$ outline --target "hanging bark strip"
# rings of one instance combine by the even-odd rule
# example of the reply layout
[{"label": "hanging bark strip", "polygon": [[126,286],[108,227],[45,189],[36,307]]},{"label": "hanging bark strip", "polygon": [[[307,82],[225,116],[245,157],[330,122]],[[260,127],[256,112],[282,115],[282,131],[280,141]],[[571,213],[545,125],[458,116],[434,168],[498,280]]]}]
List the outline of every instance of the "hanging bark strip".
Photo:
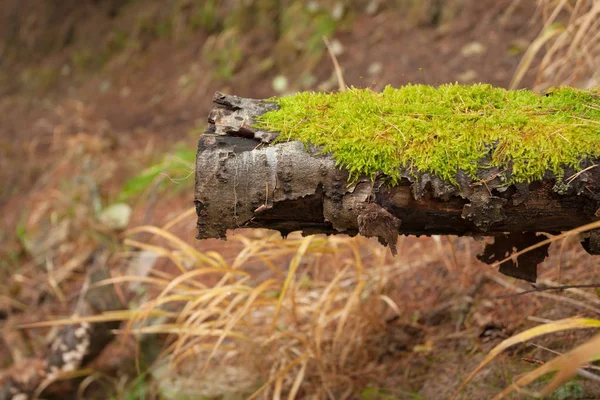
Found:
[{"label": "hanging bark strip", "polygon": [[[199,140],[196,169],[195,202],[198,218],[198,239],[225,238],[227,230],[239,228],[265,228],[277,230],[286,235],[291,232],[361,235],[377,238],[394,252],[397,234],[432,235],[446,234],[455,235],[494,236],[495,241],[480,258],[489,264],[503,259],[514,249],[521,249],[547,238],[535,234],[539,232],[554,233],[571,229],[600,219],[600,168],[595,167],[600,160],[583,160],[580,173],[566,167],[562,181],[549,172],[539,181],[506,186],[500,176],[502,171],[497,168],[481,169],[476,180],[459,171],[455,185],[428,173],[405,170],[399,183],[393,187],[386,183],[386,176],[364,177],[349,183],[349,172],[337,166],[331,157],[319,153],[319,149],[296,141],[274,141],[282,133],[259,130],[253,127],[257,116],[279,107],[273,102],[236,97],[217,92],[213,100],[217,105],[208,116],[209,128]],[[501,270],[509,275],[535,282],[536,265],[548,254],[546,246],[533,253],[503,264]],[[584,247],[592,254],[600,254],[600,235],[593,231],[585,240]]]}]

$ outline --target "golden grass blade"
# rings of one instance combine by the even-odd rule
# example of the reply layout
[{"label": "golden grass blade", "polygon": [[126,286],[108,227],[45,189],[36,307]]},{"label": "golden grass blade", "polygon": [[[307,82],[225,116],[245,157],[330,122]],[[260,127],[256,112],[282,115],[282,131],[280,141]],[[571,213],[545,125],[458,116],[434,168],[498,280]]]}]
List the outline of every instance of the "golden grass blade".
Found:
[{"label": "golden grass blade", "polygon": [[593,6],[591,10],[582,16],[580,20],[581,22],[580,27],[571,42],[567,55],[568,56],[576,49],[581,41],[586,35],[590,26],[593,22],[597,20],[597,14],[600,13],[600,2],[595,1]]},{"label": "golden grass blade", "polygon": [[[598,81],[599,74],[595,59],[598,55],[600,50],[598,38],[600,34],[599,30],[600,24],[598,17],[600,13],[600,3],[596,1],[581,0],[556,2],[548,0],[543,0],[544,8],[554,7],[552,14],[545,24],[545,28],[557,21],[562,20],[566,22],[566,29],[554,39],[546,50],[537,70],[536,87],[541,88],[564,85],[575,86],[586,86]],[[565,16],[569,16],[567,22]]]},{"label": "golden grass blade", "polygon": [[556,19],[568,1],[569,0],[560,0],[560,2],[555,6],[551,15],[549,16],[547,21],[545,21],[543,29],[546,30],[551,24],[555,22]]},{"label": "golden grass blade", "polygon": [[339,321],[337,325],[334,337],[333,345],[334,349],[339,350],[339,345],[341,345],[340,338],[344,332],[344,328],[349,317],[351,313],[360,300],[360,296],[367,281],[361,279],[357,284],[351,295],[349,297],[340,315]]},{"label": "golden grass blade", "polygon": [[22,311],[29,307],[25,304],[5,295],[1,294],[0,295],[0,305],[4,306],[5,305],[9,306],[10,307],[16,308]]},{"label": "golden grass blade", "polygon": [[[154,301],[158,301],[162,297],[172,290],[177,287],[181,287],[183,283],[193,279],[199,276],[214,273],[228,273],[240,275],[248,275],[246,272],[238,270],[225,269],[217,267],[217,268],[208,267],[206,268],[201,268],[191,271],[186,272],[186,273],[179,276],[170,282],[161,293]],[[209,291],[213,289],[211,289],[205,289]]]},{"label": "golden grass blade", "polygon": [[132,282],[136,282],[156,285],[159,286],[166,286],[171,281],[162,279],[148,277],[136,276],[121,276],[107,279],[91,284],[90,288],[108,285],[119,283]]},{"label": "golden grass blade", "polygon": [[[600,310],[596,307],[588,302],[579,301],[574,299],[570,297],[551,294],[544,291],[534,291],[530,293],[534,296],[552,299],[555,301],[565,303],[575,307],[595,313],[600,315]],[[512,283],[507,279],[501,277],[500,274],[496,274],[486,273],[486,277],[504,287],[516,292],[522,292],[522,289],[518,287]],[[572,291],[572,289],[568,289],[568,291]]]},{"label": "golden grass blade", "polygon": [[289,371],[297,365],[303,362],[309,358],[309,354],[304,354],[293,361],[286,366],[281,370],[273,377],[266,382],[255,392],[246,400],[252,400],[257,398],[260,393],[261,393],[270,385],[281,376],[285,376]]},{"label": "golden grass blade", "polygon": [[205,363],[204,370],[208,368],[210,363],[216,352],[218,347],[229,333],[232,328],[236,325],[239,320],[246,316],[250,308],[253,304],[257,297],[276,283],[276,280],[272,279],[264,282],[258,286],[254,289],[253,289],[244,306],[236,312],[236,315],[229,317],[227,325],[215,345],[215,349],[213,351],[207,359]]},{"label": "golden grass blade", "polygon": [[275,400],[281,400],[281,395],[283,383],[283,379],[284,377],[283,375],[278,377],[275,382],[274,388],[273,392],[274,391],[272,399]]},{"label": "golden grass blade", "polygon": [[[175,344],[173,351],[175,356],[174,364],[177,364],[179,357],[184,347],[190,344],[188,334],[186,333],[188,328],[192,331],[198,327],[209,324],[203,322],[210,316],[214,316],[217,320],[212,326],[216,327],[218,322],[222,325],[226,325],[226,320],[223,319],[219,320],[219,317],[227,317],[233,315],[232,309],[246,297],[250,290],[222,290],[225,288],[220,288],[221,294],[211,289],[210,294],[216,292],[217,296],[215,296],[211,299],[209,304],[198,312],[198,311],[189,316],[183,315],[176,321],[176,325],[184,326],[179,339]],[[235,292],[238,293],[225,309],[217,307],[223,302]],[[192,306],[198,306],[203,303],[205,299],[201,301],[192,302]],[[182,323],[181,319],[186,319]]]},{"label": "golden grass blade", "polygon": [[180,249],[191,257],[191,258],[215,267],[219,266],[217,262],[206,256],[202,253],[198,251],[178,237],[171,233],[157,227],[148,225],[130,229],[124,232],[125,237],[139,233],[149,233],[163,238],[176,247]]},{"label": "golden grass blade", "polygon": [[270,343],[276,341],[280,339],[289,337],[296,340],[300,343],[303,344],[306,349],[314,353],[313,349],[310,343],[305,336],[291,331],[281,332],[275,334],[268,337],[262,345],[265,346]]},{"label": "golden grass blade", "polygon": [[329,320],[329,316],[328,312],[331,308],[336,298],[338,289],[335,286],[328,296],[323,295],[325,301],[321,304],[323,304],[322,308],[319,308],[316,314],[317,318],[313,328],[314,332],[313,334],[314,338],[316,359],[321,361],[323,352],[322,351],[322,346],[325,329],[328,324]]},{"label": "golden grass blade", "polygon": [[313,236],[309,236],[304,238],[299,246],[295,255],[290,264],[284,284],[281,290],[274,314],[273,315],[273,320],[271,328],[271,331],[274,332],[279,314],[288,289],[291,283],[295,276],[295,273],[301,261],[313,239]]},{"label": "golden grass blade", "polygon": [[252,287],[244,285],[236,285],[232,286],[225,286],[219,287],[209,288],[203,291],[199,291],[195,294],[196,296],[197,304],[201,304],[207,301],[210,301],[214,299],[218,296],[224,294],[226,298],[228,294],[229,295],[242,293],[245,294],[250,292],[252,289]]},{"label": "golden grass blade", "polygon": [[314,310],[318,310],[319,312],[314,313],[313,319],[311,323],[313,327],[314,347],[313,349],[318,360],[321,356],[321,349],[322,333],[324,326],[323,317],[326,313],[335,294],[334,292],[341,279],[344,277],[351,266],[348,265],[341,271],[336,274],[336,275],[327,286],[321,295]]},{"label": "golden grass blade", "polygon": [[341,68],[339,64],[336,56],[333,51],[331,44],[327,37],[323,36],[322,39],[327,49],[333,63],[336,75],[338,82],[339,92],[346,92],[346,86]]},{"label": "golden grass blade", "polygon": [[[21,324],[16,326],[17,329],[26,329],[48,327],[70,325],[84,322],[93,323],[98,322],[121,321],[125,321],[136,317],[139,312],[131,310],[121,310],[117,311],[108,311],[98,315],[79,317],[72,317],[31,323]],[[170,312],[159,310],[155,310],[150,313],[150,317],[173,316],[174,314]]]},{"label": "golden grass blade", "polygon": [[600,314],[600,309],[597,307],[586,302],[576,300],[570,297],[552,294],[545,292],[533,292],[534,296],[548,298],[553,300],[571,305],[594,313],[596,314]]},{"label": "golden grass blade", "polygon": [[514,384],[508,387],[499,394],[492,400],[498,400],[503,398],[514,391],[531,383],[543,376],[554,371],[559,371],[543,389],[540,394],[541,397],[547,397],[577,373],[578,368],[591,361],[597,359],[600,355],[600,335],[596,335],[594,338],[580,346],[548,362],[534,370],[521,376]]},{"label": "golden grass blade", "polygon": [[361,274],[363,274],[365,270],[362,257],[361,256],[359,247],[356,238],[352,238],[349,242],[349,245],[352,251],[354,257],[353,260],[355,264],[355,268],[357,277],[358,280],[360,278]]},{"label": "golden grass blade", "polygon": [[598,360],[600,356],[600,335],[597,335],[589,341],[556,359],[552,360],[549,364],[554,364],[559,368],[559,372],[554,377],[551,381],[542,391],[542,396],[546,396],[553,392],[576,374],[578,369],[586,364],[586,363]]},{"label": "golden grass blade", "polygon": [[[204,343],[198,342],[193,345],[192,348],[186,347],[178,356],[183,360],[190,357],[198,359],[198,350],[209,352],[213,350],[215,344],[208,343]],[[219,350],[226,351],[237,351],[237,346],[233,345],[221,345]],[[172,354],[169,347],[165,351],[166,354]],[[242,335],[237,338],[244,339],[250,339],[247,337]],[[250,342],[250,340],[246,340],[246,341]]]},{"label": "golden grass blade", "polygon": [[288,396],[288,400],[294,400],[296,397],[302,383],[304,379],[306,369],[308,362],[304,361],[299,371],[294,380],[293,384],[291,388]]},{"label": "golden grass blade", "polygon": [[204,253],[206,254],[206,256],[210,257],[217,261],[223,269],[227,267],[227,263],[226,261],[221,254],[215,251],[208,251]]},{"label": "golden grass blade", "polygon": [[[232,293],[228,290],[223,290],[223,288],[218,288],[222,291],[212,298],[212,299],[204,297],[197,297],[186,303],[176,321],[177,324],[190,325],[195,323],[202,318],[206,318],[212,315],[218,316],[222,310],[217,306],[220,304],[228,297],[230,297]],[[206,305],[202,304],[206,301],[211,301]],[[210,289],[210,293],[212,294],[214,289]]]},{"label": "golden grass blade", "polygon": [[285,278],[286,275],[276,267],[274,263],[267,257],[266,256],[261,254],[257,254],[257,256],[271,271],[277,275],[282,278]]},{"label": "golden grass blade", "polygon": [[151,245],[144,243],[131,239],[125,239],[123,243],[127,246],[131,246],[143,250],[150,251],[160,256],[165,257],[169,259],[177,266],[181,273],[184,273],[188,271],[178,258],[174,256],[173,252],[167,249],[157,246]]},{"label": "golden grass blade", "polygon": [[384,302],[399,316],[403,315],[402,314],[401,311],[398,306],[389,296],[385,295],[380,295],[379,298]]},{"label": "golden grass blade", "polygon": [[169,272],[153,269],[149,272],[149,275],[153,275],[168,282],[169,282],[174,279],[176,275],[175,274],[167,273]]},{"label": "golden grass blade", "polygon": [[[162,353],[159,358],[171,357],[171,365],[176,366],[180,364],[185,358],[190,349],[197,347],[206,338],[202,337],[191,337],[195,335],[187,332],[193,332],[203,326],[210,327],[214,329],[216,324],[207,320],[212,317],[217,318],[223,314],[223,310],[218,308],[213,308],[212,310],[201,314],[194,314],[190,317],[190,321],[186,320],[184,324],[180,324],[179,322],[175,322],[175,325],[182,326],[182,331],[179,335],[179,339],[174,342],[170,347],[163,349]],[[214,345],[210,344],[209,350],[213,351]],[[220,346],[221,350],[224,346]]]},{"label": "golden grass blade", "polygon": [[84,249],[82,252],[76,255],[57,269],[50,270],[48,275],[52,275],[53,280],[56,284],[60,284],[66,279],[78,268],[82,266],[85,262],[91,255],[93,251],[92,249]]},{"label": "golden grass blade", "polygon": [[467,378],[463,382],[451,398],[455,399],[462,390],[473,378],[479,372],[497,356],[506,349],[514,345],[534,338],[543,335],[573,329],[600,328],[600,320],[581,318],[569,318],[545,324],[532,328],[511,337],[505,340],[491,350],[485,358]]},{"label": "golden grass blade", "polygon": [[231,265],[231,267],[235,269],[240,268],[244,264],[252,257],[263,249],[266,245],[268,239],[252,241],[247,238],[240,238],[245,246],[238,254]]},{"label": "golden grass blade", "polygon": [[79,369],[72,371],[63,371],[59,373],[54,375],[50,378],[43,381],[36,389],[30,399],[38,400],[41,396],[45,389],[55,382],[65,380],[75,379],[75,378],[87,376],[95,372],[91,369]]},{"label": "golden grass blade", "polygon": [[165,224],[161,229],[165,231],[167,231],[180,222],[187,219],[191,216],[196,214],[196,208],[192,207],[178,216],[173,219]]},{"label": "golden grass blade", "polygon": [[[163,297],[157,301],[152,303],[150,310],[158,309],[162,306],[171,303],[180,302],[178,303],[192,301],[195,297],[193,293],[188,294],[176,294],[168,295]],[[174,312],[171,314],[181,314],[181,311],[177,311],[176,313]],[[146,310],[141,312],[147,312]],[[142,309],[145,307],[141,307]]]},{"label": "golden grass blade", "polygon": [[[253,338],[247,336],[230,330],[209,328],[203,328],[185,332],[191,335],[206,337],[230,337],[243,340],[247,342],[253,342]],[[183,327],[172,324],[163,324],[161,325],[155,325],[136,328],[127,331],[128,333],[139,334],[181,334]],[[213,353],[216,352],[215,348],[220,346],[218,344],[212,346]],[[119,333],[125,333],[125,330],[118,330]]]},{"label": "golden grass blade", "polygon": [[[167,294],[182,284],[182,283],[198,276],[213,272],[222,272],[223,268],[201,268],[187,272],[179,276],[169,283],[156,298],[145,305],[146,310],[141,313],[139,318],[132,319],[129,321],[127,329],[130,329],[137,322],[148,318],[145,314],[149,313],[158,306],[163,298],[167,296]],[[240,271],[234,271],[237,273],[244,273]]]},{"label": "golden grass blade", "polygon": [[518,87],[526,73],[529,69],[536,55],[542,47],[554,37],[561,33],[565,28],[551,25],[544,29],[544,30],[533,43],[529,46],[521,60],[514,74],[509,87],[510,89],[514,89]]}]

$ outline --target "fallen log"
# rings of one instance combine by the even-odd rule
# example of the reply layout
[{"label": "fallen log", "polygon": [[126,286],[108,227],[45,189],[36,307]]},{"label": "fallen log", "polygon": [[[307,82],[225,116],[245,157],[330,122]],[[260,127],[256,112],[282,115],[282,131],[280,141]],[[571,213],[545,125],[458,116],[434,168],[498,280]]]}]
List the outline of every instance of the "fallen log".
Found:
[{"label": "fallen log", "polygon": [[[394,252],[398,234],[495,236],[495,240],[479,258],[490,264],[503,259],[514,250],[520,250],[547,238],[537,232],[555,233],[600,220],[600,97],[600,91],[578,91],[556,94],[571,99],[565,106],[529,92],[508,92],[481,85],[475,100],[458,91],[458,98],[467,106],[451,106],[451,112],[459,114],[459,128],[492,138],[478,141],[473,151],[477,162],[463,163],[472,155],[461,148],[451,148],[452,141],[467,140],[460,146],[471,146],[471,138],[466,132],[457,132],[455,137],[447,134],[445,124],[455,124],[455,119],[437,122],[436,118],[448,118],[446,111],[410,114],[417,123],[407,127],[394,120],[394,110],[380,111],[386,102],[365,110],[364,102],[377,102],[388,94],[344,94],[357,97],[353,104],[339,106],[324,94],[302,97],[307,104],[292,104],[286,99],[257,100],[216,93],[213,100],[217,105],[208,116],[209,128],[199,139],[196,169],[195,202],[198,218],[198,238],[225,238],[227,230],[239,228],[266,228],[280,231],[284,236],[291,232],[360,235],[377,238]],[[545,258],[548,245],[501,265],[501,272],[535,282],[537,264]],[[328,143],[327,135],[339,135],[339,130],[354,129],[346,120],[355,118],[353,107],[361,107],[362,116],[354,123],[364,127],[363,119],[383,120],[374,135],[367,129],[357,133],[367,137],[346,142],[338,136],[333,146]],[[600,235],[594,230],[585,237],[584,246],[591,254],[600,254]],[[430,142],[424,154],[415,154],[413,143],[424,139],[411,133],[411,129],[421,129]],[[522,100],[519,96],[529,96],[525,101],[534,102],[521,114],[507,114],[505,110]],[[429,100],[412,95],[408,107],[426,107]],[[370,155],[376,160],[370,165],[364,154],[372,151],[381,148],[393,156]],[[540,138],[534,135],[549,126],[557,131]],[[520,148],[520,141],[531,141],[540,148]],[[502,140],[503,129],[515,137],[512,142]],[[394,91],[390,93],[396,103],[403,101]],[[447,169],[439,160],[458,166]],[[326,118],[338,118],[332,126]],[[487,135],[496,128],[500,135]]]},{"label": "fallen log", "polygon": [[[34,359],[27,359],[0,372],[0,400],[9,400],[37,398],[42,394],[60,396],[70,392],[72,382],[68,380],[60,381],[66,375],[80,369],[98,357],[102,351],[115,337],[112,331],[120,326],[120,321],[103,321],[94,323],[82,322],[75,322],[62,328],[51,343],[45,356]],[[94,284],[110,278],[110,271],[105,267],[95,267],[89,273],[74,311],[73,318],[86,317],[100,314],[105,311],[112,311],[122,309],[123,305],[113,285],[94,286]]]}]

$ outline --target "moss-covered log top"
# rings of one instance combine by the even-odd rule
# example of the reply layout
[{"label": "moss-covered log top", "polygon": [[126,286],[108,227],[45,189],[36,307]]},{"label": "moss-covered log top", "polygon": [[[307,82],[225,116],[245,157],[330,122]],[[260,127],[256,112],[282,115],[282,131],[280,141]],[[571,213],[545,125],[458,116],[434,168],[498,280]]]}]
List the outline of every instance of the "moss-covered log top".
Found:
[{"label": "moss-covered log top", "polygon": [[276,99],[280,109],[268,112],[259,118],[260,128],[280,133],[278,140],[296,140],[318,146],[326,153],[331,154],[338,164],[348,169],[354,177],[364,174],[370,177],[381,171],[395,184],[406,170],[432,173],[454,183],[459,169],[475,179],[480,168],[496,167],[505,170],[506,182],[526,182],[540,179],[547,170],[561,177],[564,166],[578,170],[582,159],[600,157],[600,89],[582,90],[564,87],[552,89],[543,95],[524,90],[512,91],[485,84],[467,85],[448,84],[437,87],[422,85],[409,85],[399,88],[386,87],[382,92],[352,88],[345,92],[327,93],[304,92]]}]

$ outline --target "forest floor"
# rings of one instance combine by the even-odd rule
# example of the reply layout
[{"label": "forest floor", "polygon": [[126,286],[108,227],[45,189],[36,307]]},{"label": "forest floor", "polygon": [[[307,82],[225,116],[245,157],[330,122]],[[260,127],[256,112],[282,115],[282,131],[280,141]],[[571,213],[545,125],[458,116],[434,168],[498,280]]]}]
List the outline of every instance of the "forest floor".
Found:
[{"label": "forest floor", "polygon": [[[0,49],[0,322],[0,365],[5,367],[42,351],[53,330],[15,329],[15,325],[68,315],[86,272],[85,257],[102,245],[114,251],[111,261],[116,275],[125,273],[121,232],[102,225],[97,216],[112,203],[127,203],[133,210],[127,226],[164,225],[191,209],[195,144],[205,125],[215,90],[247,97],[266,98],[283,93],[276,82],[286,81],[284,92],[299,90],[335,90],[337,82],[331,60],[320,44],[310,51],[265,34],[264,25],[251,22],[217,30],[204,20],[198,29],[189,17],[193,12],[184,8],[176,13],[160,2],[134,0],[118,6],[119,1],[87,1],[83,7],[72,1],[38,7],[35,0],[3,0],[0,26],[17,25],[18,49],[6,45]],[[401,238],[400,255],[393,258],[373,240],[347,239],[348,246],[357,246],[371,272],[384,265],[397,272],[387,278],[386,296],[397,308],[380,312],[384,325],[362,341],[371,350],[353,367],[357,375],[345,374],[352,388],[349,398],[448,398],[495,344],[508,336],[542,321],[577,315],[598,316],[598,300],[595,292],[528,295],[498,299],[499,294],[512,294],[529,285],[504,277],[474,257],[483,246],[472,238]],[[451,0],[442,12],[431,5],[404,13],[390,8],[347,10],[345,16],[303,38],[303,29],[285,31],[301,40],[310,41],[330,33],[346,84],[378,90],[389,84],[396,86],[412,83],[485,82],[507,88],[525,50],[541,30],[534,2]],[[546,361],[554,356],[546,347],[561,353],[590,334],[578,332],[544,338],[502,355],[465,390],[463,399],[490,398],[520,374],[535,368],[528,360]],[[586,284],[594,280],[597,263],[575,242],[551,247],[550,257],[538,267],[541,281]],[[195,216],[190,215],[169,230],[201,252],[218,252],[229,264],[247,246],[241,236],[262,241],[268,233],[234,232],[230,241],[195,241]],[[106,351],[96,368],[126,378],[116,396],[125,399],[135,374],[135,347],[119,342]],[[600,389],[578,378],[554,398],[600,398]],[[243,267],[259,276],[270,269],[254,259]],[[531,87],[537,75],[533,69],[526,74],[520,86]],[[291,255],[286,254],[273,265],[286,272]],[[308,387],[322,384],[313,376],[302,393],[315,395]],[[153,268],[174,270],[165,259],[157,261]],[[331,270],[343,270],[345,260],[339,261]],[[404,328],[418,324],[419,333]],[[342,395],[333,383],[335,398]],[[225,392],[211,395],[229,398]],[[59,38],[49,44],[45,37]]]}]

